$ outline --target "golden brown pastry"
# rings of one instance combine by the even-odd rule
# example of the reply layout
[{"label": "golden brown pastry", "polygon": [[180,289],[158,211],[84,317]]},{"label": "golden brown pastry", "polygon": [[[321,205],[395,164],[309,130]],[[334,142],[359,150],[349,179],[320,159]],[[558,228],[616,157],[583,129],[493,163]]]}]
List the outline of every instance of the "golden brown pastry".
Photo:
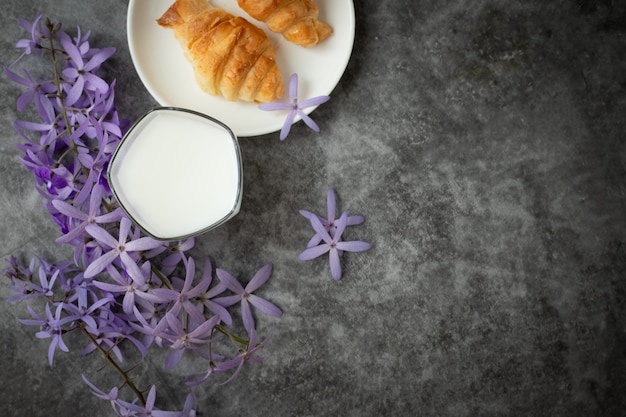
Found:
[{"label": "golden brown pastry", "polygon": [[318,19],[319,10],[315,0],[238,0],[239,6],[253,18],[265,23],[271,31],[280,33],[289,41],[304,47],[313,47],[331,35],[333,31],[332,27]]},{"label": "golden brown pastry", "polygon": [[265,102],[275,101],[282,97],[284,88],[283,78],[276,63],[276,53],[267,36],[264,32],[243,18],[234,16],[220,8],[216,8],[206,0],[176,0],[170,7],[156,22],[163,27],[171,28],[182,47],[188,60],[193,64],[196,81],[204,92],[214,95],[221,95],[232,101],[239,99],[246,101]]}]

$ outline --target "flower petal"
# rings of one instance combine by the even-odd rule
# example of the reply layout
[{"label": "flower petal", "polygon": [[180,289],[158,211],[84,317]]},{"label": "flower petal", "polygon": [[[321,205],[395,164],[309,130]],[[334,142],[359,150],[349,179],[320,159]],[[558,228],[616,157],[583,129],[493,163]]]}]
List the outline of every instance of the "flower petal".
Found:
[{"label": "flower petal", "polygon": [[83,212],[72,205],[71,205],[66,202],[59,199],[54,199],[51,203],[53,207],[63,214],[72,218],[81,220],[85,221],[88,217],[88,214]]},{"label": "flower petal", "polygon": [[298,103],[298,107],[301,109],[304,109],[309,107],[318,106],[330,100],[330,96],[325,95],[323,96],[319,96],[303,100]]},{"label": "flower petal", "polygon": [[249,331],[255,327],[255,324],[250,307],[250,305],[246,299],[242,299],[241,306],[241,311],[244,327],[247,331]]},{"label": "flower petal", "polygon": [[326,253],[330,250],[330,245],[326,244],[322,244],[317,246],[305,249],[299,256],[299,259],[303,261],[311,260],[320,256]]},{"label": "flower petal", "polygon": [[89,224],[85,229],[87,233],[88,233],[99,242],[111,248],[115,248],[118,242],[105,230],[99,226],[94,224]]},{"label": "flower petal", "polygon": [[134,292],[131,291],[127,291],[124,296],[123,299],[123,309],[124,313],[129,314],[129,315],[133,313],[135,302]]},{"label": "flower petal", "polygon": [[313,119],[306,114],[301,110],[297,108],[297,113],[302,119],[307,126],[316,132],[320,132],[320,128],[319,127],[313,120]]},{"label": "flower petal", "polygon": [[84,272],[84,278],[90,278],[96,275],[106,268],[110,264],[117,258],[118,254],[117,250],[111,250],[93,261],[89,265]]},{"label": "flower petal", "polygon": [[336,248],[344,251],[355,252],[360,252],[368,250],[371,248],[371,244],[361,241],[343,241],[337,243]]},{"label": "flower petal", "polygon": [[148,250],[153,249],[163,244],[163,243],[154,239],[150,237],[141,237],[141,238],[131,241],[125,244],[126,251],[144,251]]},{"label": "flower petal", "polygon": [[272,273],[272,264],[268,263],[258,270],[248,284],[246,285],[245,290],[246,292],[251,293],[255,291],[255,290],[259,288],[268,280]]},{"label": "flower petal", "polygon": [[333,236],[334,241],[337,242],[341,240],[341,237],[347,225],[347,212],[344,211],[339,219],[337,220],[336,225],[336,230]]},{"label": "flower petal", "polygon": [[258,108],[261,110],[268,111],[272,111],[283,110],[287,111],[293,109],[293,105],[291,103],[277,102],[271,102],[269,103],[263,103],[259,104]]},{"label": "flower petal", "polygon": [[279,137],[281,141],[285,139],[288,135],[289,133],[295,117],[296,112],[295,110],[291,110],[287,116],[282,128],[281,129],[280,135]]},{"label": "flower petal", "polygon": [[291,102],[294,102],[294,100],[297,100],[298,92],[298,77],[297,73],[293,73],[290,78],[289,85],[289,97]]},{"label": "flower petal", "polygon": [[315,234],[309,241],[307,244],[307,248],[311,248],[315,246],[317,246],[322,242],[322,238],[319,234]]},{"label": "flower petal", "polygon": [[248,298],[249,303],[251,304],[262,312],[270,316],[275,317],[282,317],[282,310],[272,303],[260,297],[253,294],[250,294]]},{"label": "flower petal", "polygon": [[327,218],[329,222],[331,222],[335,219],[336,211],[336,197],[333,189],[328,189],[327,192]]},{"label": "flower petal", "polygon": [[347,220],[347,224],[348,226],[357,225],[364,223],[365,219],[363,216],[359,215],[356,215],[352,216],[348,216]]},{"label": "flower petal", "polygon": [[235,295],[221,297],[213,299],[213,301],[224,307],[228,307],[237,303],[241,301],[242,297],[239,293]]},{"label": "flower petal", "polygon": [[219,280],[230,290],[237,294],[242,294],[244,291],[244,289],[240,282],[232,275],[228,272],[222,269],[218,268],[216,270],[216,274]]},{"label": "flower petal", "polygon": [[337,251],[338,250],[334,249],[329,252],[329,261],[331,273],[332,278],[337,281],[341,279],[342,275],[341,265],[340,264],[340,259]]},{"label": "flower petal", "polygon": [[165,371],[170,371],[174,369],[177,364],[179,363],[182,358],[184,351],[185,350],[181,348],[179,349],[171,349],[171,351],[167,356],[165,360],[164,367]]},{"label": "flower petal", "polygon": [[318,233],[326,243],[329,243],[333,241],[333,240],[319,218],[317,216],[309,219],[312,226],[316,233]]},{"label": "flower petal", "polygon": [[299,213],[304,217],[308,219],[312,218],[310,217],[318,216],[313,213],[306,210],[299,210]]}]

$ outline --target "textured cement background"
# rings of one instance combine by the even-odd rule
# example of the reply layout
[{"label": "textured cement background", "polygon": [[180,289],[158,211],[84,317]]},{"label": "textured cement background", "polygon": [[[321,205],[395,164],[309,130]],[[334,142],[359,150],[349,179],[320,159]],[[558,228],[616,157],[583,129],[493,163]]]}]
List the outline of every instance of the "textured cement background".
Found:
[{"label": "textured cement background", "polygon": [[[245,188],[242,211],[234,221],[200,238],[193,255],[209,254],[216,264],[244,277],[266,262],[274,263],[274,275],[262,293],[285,311],[282,321],[260,320],[262,329],[277,324],[278,333],[264,352],[265,363],[248,369],[231,385],[208,384],[196,391],[203,416],[626,416],[626,247],[626,138],[626,2],[619,0],[506,1],[488,0],[355,0],[357,31],[352,59],[331,100],[312,114],[323,130],[317,135],[299,122],[283,144],[275,134],[241,140],[245,170]],[[57,356],[54,368],[47,365],[46,344],[17,322],[26,309],[0,303],[0,416],[109,416],[108,405],[90,395],[79,374],[95,375],[101,361],[78,356],[79,340],[68,340],[74,352]],[[71,28],[78,24],[93,31],[91,41],[98,46],[114,46],[119,50],[105,68],[107,78],[116,78],[119,115],[133,119],[155,104],[135,74],[126,45],[126,1],[4,0],[1,17],[0,42],[3,65],[15,59],[14,42],[23,35],[14,18],[34,19],[36,9]],[[11,123],[17,116],[14,103],[21,89],[1,79],[0,150],[0,251],[4,257],[42,253],[52,260],[65,260],[69,250],[52,243],[58,232],[42,207],[31,176],[20,164]],[[326,188],[335,187],[342,207],[367,218],[366,224],[351,230],[351,237],[371,241],[373,250],[344,258],[345,277],[339,284],[331,280],[325,261],[301,262],[296,259],[309,237],[309,229],[297,209],[324,212]],[[137,372],[147,381],[158,380],[162,408],[181,406],[186,391],[177,373],[165,374],[159,357],[140,363]],[[0,299],[10,294],[5,283],[0,285]],[[105,370],[92,379],[107,383]]]}]

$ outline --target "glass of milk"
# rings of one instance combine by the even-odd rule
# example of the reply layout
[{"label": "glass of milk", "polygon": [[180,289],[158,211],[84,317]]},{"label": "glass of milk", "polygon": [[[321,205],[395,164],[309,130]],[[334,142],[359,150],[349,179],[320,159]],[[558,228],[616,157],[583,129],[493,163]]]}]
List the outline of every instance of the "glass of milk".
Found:
[{"label": "glass of milk", "polygon": [[108,171],[109,184],[120,206],[130,219],[146,233],[156,239],[170,241],[182,239],[203,233],[222,224],[236,215],[240,207],[242,195],[242,163],[237,137],[226,125],[206,115],[185,109],[168,107],[159,107],[148,112],[131,127],[118,146],[111,159]]}]

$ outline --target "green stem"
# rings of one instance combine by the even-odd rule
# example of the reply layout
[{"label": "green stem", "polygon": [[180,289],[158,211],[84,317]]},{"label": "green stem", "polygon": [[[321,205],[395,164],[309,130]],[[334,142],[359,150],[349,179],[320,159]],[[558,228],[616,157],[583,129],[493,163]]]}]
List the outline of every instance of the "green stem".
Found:
[{"label": "green stem", "polygon": [[214,329],[227,336],[232,340],[244,345],[247,346],[249,345],[249,340],[247,340],[237,336],[230,332],[220,325],[215,325]]},{"label": "green stem", "polygon": [[111,356],[109,351],[103,348],[95,339],[84,327],[80,327],[81,331],[100,352],[105,359],[116,371],[123,379],[125,384],[131,389],[138,399],[143,406],[145,406],[146,402],[142,392],[141,392],[127,374],[117,363]]},{"label": "green stem", "polygon": [[[57,64],[56,50],[54,46],[54,27],[51,22],[47,21],[46,24],[50,32],[49,40],[50,46],[50,50],[53,67],[54,78],[53,80],[57,91],[57,95],[62,111],[61,117],[62,115],[65,125],[65,130],[59,134],[57,138],[63,136],[63,133],[67,134],[68,138],[71,132],[69,120],[67,114],[67,110],[64,103],[61,91],[61,85],[60,76]],[[59,163],[67,153],[67,152],[62,155],[62,157],[56,162]],[[74,144],[71,149],[76,152]]]},{"label": "green stem", "polygon": [[155,265],[151,264],[151,269],[153,273],[157,276],[163,285],[172,290],[174,289],[172,285],[165,275],[159,270],[157,269]]}]

